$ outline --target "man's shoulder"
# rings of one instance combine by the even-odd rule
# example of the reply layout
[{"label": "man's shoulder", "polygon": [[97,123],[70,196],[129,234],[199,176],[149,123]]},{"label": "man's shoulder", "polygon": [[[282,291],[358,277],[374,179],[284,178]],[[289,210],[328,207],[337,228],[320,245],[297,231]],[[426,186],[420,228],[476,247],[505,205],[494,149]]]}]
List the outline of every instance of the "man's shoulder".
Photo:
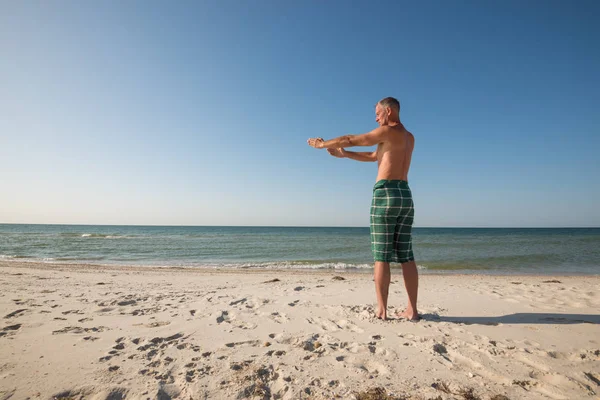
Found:
[{"label": "man's shoulder", "polygon": [[395,126],[384,126],[380,128],[384,128],[383,129],[382,133],[388,134],[396,136],[401,135],[405,135],[407,132],[409,136],[413,136],[410,132],[405,129],[403,125],[397,125]]}]

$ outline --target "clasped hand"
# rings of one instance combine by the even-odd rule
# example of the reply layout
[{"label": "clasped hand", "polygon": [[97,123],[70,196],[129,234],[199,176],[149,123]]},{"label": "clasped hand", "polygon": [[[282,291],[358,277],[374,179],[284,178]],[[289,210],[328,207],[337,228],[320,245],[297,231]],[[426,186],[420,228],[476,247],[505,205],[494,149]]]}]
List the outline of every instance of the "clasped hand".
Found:
[{"label": "clasped hand", "polygon": [[309,138],[307,141],[308,145],[314,148],[321,149],[325,146],[323,146],[324,142],[324,139],[319,137],[320,138]]}]

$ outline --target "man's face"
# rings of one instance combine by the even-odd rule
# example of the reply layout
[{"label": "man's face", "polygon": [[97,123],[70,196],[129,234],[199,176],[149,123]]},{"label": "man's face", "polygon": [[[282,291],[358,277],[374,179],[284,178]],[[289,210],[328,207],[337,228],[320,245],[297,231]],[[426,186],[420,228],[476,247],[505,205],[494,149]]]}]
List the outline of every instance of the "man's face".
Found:
[{"label": "man's face", "polygon": [[375,109],[376,115],[376,121],[380,126],[384,126],[388,124],[389,118],[388,108],[384,108],[379,104],[377,104]]}]

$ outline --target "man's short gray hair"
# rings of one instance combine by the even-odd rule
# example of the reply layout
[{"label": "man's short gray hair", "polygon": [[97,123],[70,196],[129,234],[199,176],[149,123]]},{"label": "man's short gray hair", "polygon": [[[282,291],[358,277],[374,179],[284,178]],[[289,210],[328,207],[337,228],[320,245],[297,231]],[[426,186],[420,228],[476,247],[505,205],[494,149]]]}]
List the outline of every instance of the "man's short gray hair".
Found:
[{"label": "man's short gray hair", "polygon": [[385,108],[389,107],[390,108],[391,108],[399,113],[400,109],[400,104],[398,100],[396,98],[392,97],[386,97],[378,102],[379,105]]}]

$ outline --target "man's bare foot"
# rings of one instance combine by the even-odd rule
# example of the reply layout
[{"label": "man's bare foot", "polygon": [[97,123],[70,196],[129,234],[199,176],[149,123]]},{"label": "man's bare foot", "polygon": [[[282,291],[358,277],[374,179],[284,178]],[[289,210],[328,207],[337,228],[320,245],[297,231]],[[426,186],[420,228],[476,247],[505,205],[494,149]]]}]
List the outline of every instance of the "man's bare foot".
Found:
[{"label": "man's bare foot", "polygon": [[378,310],[375,314],[378,319],[386,320],[387,319],[387,315],[386,310]]},{"label": "man's bare foot", "polygon": [[397,317],[402,319],[406,319],[410,321],[418,321],[420,318],[419,314],[416,312],[407,309],[407,310],[397,314]]}]

